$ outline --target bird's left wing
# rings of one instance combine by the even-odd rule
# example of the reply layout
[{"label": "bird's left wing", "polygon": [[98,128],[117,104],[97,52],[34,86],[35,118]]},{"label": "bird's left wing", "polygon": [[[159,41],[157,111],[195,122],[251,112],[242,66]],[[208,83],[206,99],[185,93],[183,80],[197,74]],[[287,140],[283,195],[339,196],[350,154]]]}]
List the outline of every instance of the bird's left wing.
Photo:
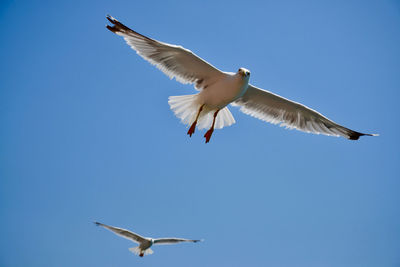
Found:
[{"label": "bird's left wing", "polygon": [[175,238],[157,238],[159,239],[154,239],[153,242],[155,244],[172,244],[184,242],[191,242],[196,243],[201,241],[203,240],[193,240],[189,239]]},{"label": "bird's left wing", "polygon": [[120,236],[135,242],[140,244],[141,243],[144,241],[148,240],[147,239],[137,234],[125,229],[120,228],[107,225],[97,222],[94,223],[98,226],[101,226],[111,231]]},{"label": "bird's left wing", "polygon": [[190,83],[195,83],[196,89],[201,89],[216,81],[220,77],[224,76],[225,74],[187,49],[180,46],[169,44],[155,40],[138,33],[127,27],[111,16],[107,16],[107,19],[114,25],[112,26],[107,25],[107,28],[111,31],[123,37],[128,44],[141,56],[159,69],[172,79],[175,77],[177,81],[185,84]]},{"label": "bird's left wing", "polygon": [[277,124],[302,131],[306,132],[336,136],[342,136],[348,139],[355,140],[364,135],[372,136],[375,134],[366,134],[357,132],[340,125],[327,118],[321,114],[301,104],[287,99],[262,89],[253,86],[249,84],[248,88],[244,95],[233,103],[233,105],[240,106],[240,110],[244,113],[270,123]]}]

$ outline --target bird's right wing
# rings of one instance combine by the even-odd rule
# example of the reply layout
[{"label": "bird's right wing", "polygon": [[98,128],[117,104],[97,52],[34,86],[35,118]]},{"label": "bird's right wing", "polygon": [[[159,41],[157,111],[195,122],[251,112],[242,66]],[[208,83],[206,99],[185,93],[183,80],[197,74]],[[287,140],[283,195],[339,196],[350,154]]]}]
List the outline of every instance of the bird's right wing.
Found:
[{"label": "bird's right wing", "polygon": [[327,118],[316,111],[296,102],[287,99],[262,89],[253,86],[249,84],[248,88],[244,95],[233,103],[233,105],[240,106],[240,110],[244,113],[270,123],[277,124],[292,129],[292,128],[306,132],[336,136],[342,136],[348,139],[357,140],[360,136],[367,135],[371,136],[374,134],[366,134],[357,132],[340,125]]},{"label": "bird's right wing", "polygon": [[203,240],[195,240],[179,238],[157,238],[159,239],[154,239],[154,244],[172,244],[184,242],[191,242],[196,243],[201,241]]},{"label": "bird's right wing", "polygon": [[101,226],[111,231],[120,236],[135,242],[140,244],[141,243],[144,241],[148,240],[147,239],[139,235],[128,230],[116,227],[110,226],[97,222],[94,223],[98,226]]},{"label": "bird's right wing", "polygon": [[113,25],[111,26],[107,25],[107,28],[111,31],[123,37],[127,43],[133,49],[141,56],[159,69],[172,79],[175,77],[177,81],[185,84],[190,83],[190,84],[195,83],[196,89],[201,89],[215,82],[220,77],[224,76],[225,74],[187,49],[180,46],[169,44],[155,40],[138,33],[127,27],[111,16],[107,16],[107,18]]}]

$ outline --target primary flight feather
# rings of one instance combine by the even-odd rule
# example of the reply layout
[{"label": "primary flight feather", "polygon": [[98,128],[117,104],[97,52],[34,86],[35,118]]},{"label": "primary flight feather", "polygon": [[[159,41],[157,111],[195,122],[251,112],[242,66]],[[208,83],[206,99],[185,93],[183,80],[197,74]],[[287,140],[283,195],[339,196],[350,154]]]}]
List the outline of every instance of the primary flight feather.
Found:
[{"label": "primary flight feather", "polygon": [[366,134],[351,130],[332,121],[316,111],[305,106],[249,84],[250,71],[242,67],[235,73],[221,71],[199,57],[189,50],[180,46],[169,44],[152,39],[136,32],[127,27],[111,16],[106,17],[114,25],[106,27],[111,31],[123,37],[128,44],[141,56],[159,69],[172,79],[173,78],[184,84],[193,84],[200,92],[193,95],[171,96],[168,102],[175,115],[185,124],[190,125],[188,132],[190,136],[194,133],[196,127],[200,129],[209,128],[204,136],[208,144],[215,128],[219,129],[236,123],[227,105],[239,106],[241,111],[249,115],[268,122],[310,133],[344,137],[351,140],[357,140],[361,136],[372,136],[376,134]]}]

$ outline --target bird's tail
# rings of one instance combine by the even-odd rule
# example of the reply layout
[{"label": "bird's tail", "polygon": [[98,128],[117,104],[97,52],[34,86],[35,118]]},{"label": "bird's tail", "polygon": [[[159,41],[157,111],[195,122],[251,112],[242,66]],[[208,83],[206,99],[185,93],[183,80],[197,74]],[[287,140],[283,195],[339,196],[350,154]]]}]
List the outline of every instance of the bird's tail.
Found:
[{"label": "bird's tail", "polygon": [[144,253],[146,255],[150,255],[154,253],[152,249],[149,248],[145,250]]},{"label": "bird's tail", "polygon": [[138,255],[142,257],[145,255],[149,255],[154,253],[153,250],[152,250],[149,248],[145,250],[143,250],[138,246],[139,247],[135,247],[129,248],[130,251],[136,255]]},{"label": "bird's tail", "polygon": [[[194,122],[201,106],[198,100],[198,94],[193,95],[170,96],[168,102],[171,109],[174,113],[181,121],[183,123],[189,126]],[[235,123],[235,120],[227,107],[220,110],[216,119],[214,129],[221,129],[224,127],[229,126]],[[197,125],[198,129],[210,128],[212,124],[213,119],[213,115],[216,110],[210,109],[205,106],[202,110],[198,119]]]},{"label": "bird's tail", "polygon": [[139,255],[141,253],[141,249],[138,247],[133,247],[128,249],[130,250],[130,251],[136,255]]}]

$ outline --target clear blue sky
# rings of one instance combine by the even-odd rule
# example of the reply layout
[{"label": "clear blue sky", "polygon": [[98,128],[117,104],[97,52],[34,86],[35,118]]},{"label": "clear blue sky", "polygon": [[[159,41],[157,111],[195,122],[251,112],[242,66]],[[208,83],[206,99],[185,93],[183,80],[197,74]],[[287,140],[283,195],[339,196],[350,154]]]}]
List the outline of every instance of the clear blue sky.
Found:
[{"label": "clear blue sky", "polygon": [[[351,267],[400,266],[400,144],[399,140],[400,40],[400,1],[229,1],[214,3],[210,1],[16,1],[2,0],[0,8],[0,124],[0,266],[7,266],[258,266]],[[162,41],[183,45],[222,70],[235,71],[242,66],[252,71],[251,83],[312,107],[339,123],[358,131],[382,134],[378,137],[366,137],[356,141],[291,131],[254,119],[231,108],[237,124],[215,132],[210,144],[204,145],[203,130],[190,138],[186,135],[187,128],[170,112],[167,102],[168,96],[195,93],[194,88],[171,80],[137,55],[121,39],[105,29],[107,13],[140,32]],[[133,230],[146,236],[173,236],[205,239],[204,243],[154,247],[154,255],[138,258],[127,250],[134,244],[92,224],[94,220]]]}]

